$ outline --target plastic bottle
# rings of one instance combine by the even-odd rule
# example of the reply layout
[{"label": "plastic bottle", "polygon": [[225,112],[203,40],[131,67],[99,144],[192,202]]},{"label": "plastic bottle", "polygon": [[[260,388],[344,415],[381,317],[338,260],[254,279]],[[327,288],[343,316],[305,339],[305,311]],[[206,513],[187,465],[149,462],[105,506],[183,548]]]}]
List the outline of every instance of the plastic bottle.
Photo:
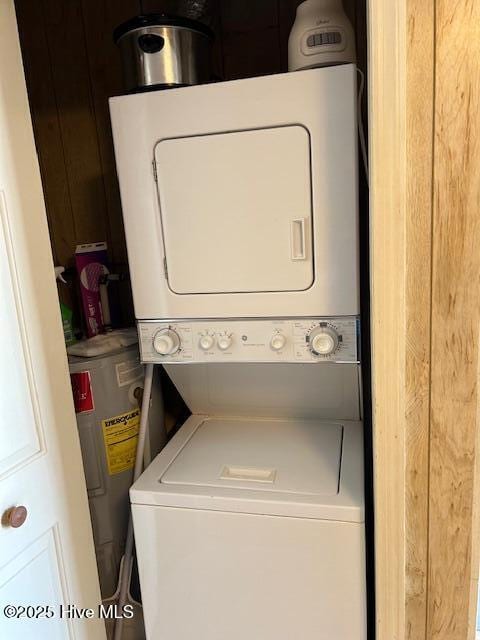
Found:
[{"label": "plastic bottle", "polygon": [[[60,306],[64,337],[66,346],[70,346],[76,342],[73,327],[73,310],[67,305],[60,301]],[[57,281],[66,285],[68,285],[62,275],[66,267],[60,266],[55,268],[55,276]]]}]

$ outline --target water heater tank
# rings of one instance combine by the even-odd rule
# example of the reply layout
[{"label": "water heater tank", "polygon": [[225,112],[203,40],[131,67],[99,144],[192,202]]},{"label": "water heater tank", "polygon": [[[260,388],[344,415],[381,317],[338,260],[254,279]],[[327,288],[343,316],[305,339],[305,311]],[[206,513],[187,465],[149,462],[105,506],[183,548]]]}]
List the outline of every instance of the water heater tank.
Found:
[{"label": "water heater tank", "polygon": [[[69,357],[69,362],[78,428],[86,481],[102,598],[109,598],[115,592],[121,558],[123,554],[130,508],[129,489],[133,480],[133,470],[140,417],[139,403],[143,389],[144,368],[140,361],[137,344],[107,354],[93,357]],[[152,459],[166,443],[161,389],[157,371],[153,382],[148,434],[146,440],[146,457]]]},{"label": "water heater tank", "polygon": [[307,0],[298,6],[295,21],[289,36],[288,51],[288,63],[289,71],[293,71],[316,67],[356,62],[355,39],[353,28],[343,9],[342,0]]}]

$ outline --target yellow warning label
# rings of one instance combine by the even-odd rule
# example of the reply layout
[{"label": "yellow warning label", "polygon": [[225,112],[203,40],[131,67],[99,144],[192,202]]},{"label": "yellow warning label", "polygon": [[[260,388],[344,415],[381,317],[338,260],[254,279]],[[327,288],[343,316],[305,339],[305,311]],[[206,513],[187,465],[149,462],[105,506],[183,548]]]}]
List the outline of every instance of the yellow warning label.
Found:
[{"label": "yellow warning label", "polygon": [[130,469],[134,467],[138,436],[140,417],[140,409],[136,409],[102,421],[103,432],[108,469],[109,475],[114,475]]}]

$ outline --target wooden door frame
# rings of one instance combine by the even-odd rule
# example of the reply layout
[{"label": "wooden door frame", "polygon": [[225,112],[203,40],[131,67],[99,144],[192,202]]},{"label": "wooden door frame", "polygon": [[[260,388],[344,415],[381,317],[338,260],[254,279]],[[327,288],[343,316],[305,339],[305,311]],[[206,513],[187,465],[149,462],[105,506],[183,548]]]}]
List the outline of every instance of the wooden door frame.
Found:
[{"label": "wooden door frame", "polygon": [[479,213],[480,181],[475,174],[473,152],[480,144],[479,117],[479,73],[477,68],[480,50],[474,30],[480,18],[474,3],[437,0],[368,0],[370,159],[370,204],[373,424],[375,505],[377,640],[465,640],[474,638],[478,571],[478,512],[474,489],[478,482],[476,471],[478,354],[480,247]]},{"label": "wooden door frame", "polygon": [[[375,511],[377,640],[421,639],[425,638],[428,529],[428,483],[430,308],[431,277],[430,272],[432,195],[432,125],[424,120],[433,116],[433,15],[425,15],[425,0],[397,0],[370,0],[369,7],[370,184],[372,381]],[[423,167],[421,178],[415,179],[414,173],[421,161],[410,164],[416,154],[412,151],[419,130],[428,134],[423,146]],[[412,25],[410,13],[421,6],[424,25]],[[417,305],[416,295],[428,300],[426,305]],[[422,27],[425,52],[419,53]],[[412,87],[423,84],[423,92],[416,94]],[[415,197],[421,200],[421,207],[414,206]]]}]

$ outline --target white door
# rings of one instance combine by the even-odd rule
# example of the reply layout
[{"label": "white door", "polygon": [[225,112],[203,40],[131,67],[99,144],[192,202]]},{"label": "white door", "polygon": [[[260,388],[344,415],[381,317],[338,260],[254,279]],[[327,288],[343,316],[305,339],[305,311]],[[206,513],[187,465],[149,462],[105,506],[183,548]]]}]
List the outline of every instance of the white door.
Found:
[{"label": "white door", "polygon": [[55,286],[43,197],[32,131],[13,4],[11,0],[0,0],[0,417],[0,515],[0,637],[27,640],[100,639],[105,637],[103,620],[61,617],[60,604],[97,608],[100,599],[86,493]]},{"label": "white door", "polygon": [[308,289],[313,283],[313,257],[311,235],[312,213],[311,193],[310,136],[304,126],[295,125],[162,140],[156,145],[155,157],[169,289],[178,294],[298,291]]}]

